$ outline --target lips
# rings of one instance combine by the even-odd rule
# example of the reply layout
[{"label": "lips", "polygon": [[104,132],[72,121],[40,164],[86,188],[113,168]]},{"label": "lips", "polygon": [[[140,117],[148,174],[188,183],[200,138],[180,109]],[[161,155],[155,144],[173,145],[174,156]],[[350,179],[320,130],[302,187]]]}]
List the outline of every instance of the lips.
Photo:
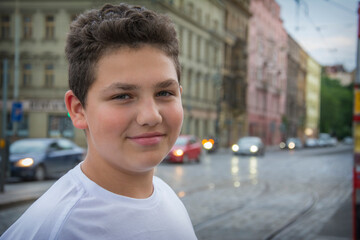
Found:
[{"label": "lips", "polygon": [[132,141],[140,145],[145,146],[149,146],[159,144],[165,135],[166,134],[155,132],[153,133],[146,133],[130,137],[128,138]]}]

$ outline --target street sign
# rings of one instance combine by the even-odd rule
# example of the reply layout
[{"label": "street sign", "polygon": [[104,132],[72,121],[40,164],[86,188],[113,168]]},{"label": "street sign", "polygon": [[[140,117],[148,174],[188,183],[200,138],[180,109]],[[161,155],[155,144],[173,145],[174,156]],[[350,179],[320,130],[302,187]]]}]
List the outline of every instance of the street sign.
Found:
[{"label": "street sign", "polygon": [[12,107],[11,121],[14,122],[20,122],[22,120],[23,114],[23,107],[21,102],[13,102]]}]

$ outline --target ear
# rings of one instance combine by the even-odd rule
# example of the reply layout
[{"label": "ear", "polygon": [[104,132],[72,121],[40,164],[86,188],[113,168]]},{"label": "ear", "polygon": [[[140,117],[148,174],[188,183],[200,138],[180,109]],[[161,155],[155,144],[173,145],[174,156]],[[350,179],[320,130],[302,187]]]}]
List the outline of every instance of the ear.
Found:
[{"label": "ear", "polygon": [[86,129],[87,127],[87,123],[85,113],[85,111],[81,103],[71,90],[68,90],[65,94],[65,102],[68,113],[69,113],[74,126],[79,129]]},{"label": "ear", "polygon": [[179,86],[180,88],[180,95],[182,95],[182,93],[183,89],[181,85]]}]

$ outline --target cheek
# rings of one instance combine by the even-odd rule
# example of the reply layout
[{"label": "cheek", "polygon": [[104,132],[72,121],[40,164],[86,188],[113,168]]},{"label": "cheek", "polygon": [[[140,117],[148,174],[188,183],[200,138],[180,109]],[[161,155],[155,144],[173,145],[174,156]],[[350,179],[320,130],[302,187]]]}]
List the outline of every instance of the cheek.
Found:
[{"label": "cheek", "polygon": [[116,111],[115,109],[107,109],[104,107],[98,111],[94,111],[89,117],[90,120],[89,125],[90,131],[96,133],[100,134],[105,136],[104,133],[117,133],[127,127],[130,118],[130,114],[129,113],[125,114],[124,113],[120,111]]},{"label": "cheek", "polygon": [[168,122],[174,129],[178,129],[178,131],[179,133],[182,125],[183,119],[183,109],[181,103],[170,108],[166,115],[168,120]]}]

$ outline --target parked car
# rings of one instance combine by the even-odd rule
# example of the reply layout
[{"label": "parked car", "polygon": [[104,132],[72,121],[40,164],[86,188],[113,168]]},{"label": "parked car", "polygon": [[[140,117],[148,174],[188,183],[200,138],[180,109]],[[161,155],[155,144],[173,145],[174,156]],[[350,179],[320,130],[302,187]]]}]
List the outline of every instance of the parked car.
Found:
[{"label": "parked car", "polygon": [[202,148],[202,144],[195,136],[191,135],[180,135],[176,141],[174,145],[171,150],[165,158],[164,160],[168,162],[179,163],[183,163],[192,162],[190,161],[200,162],[201,158]]},{"label": "parked car", "polygon": [[329,141],[329,145],[332,146],[337,146],[338,144],[338,139],[335,137],[331,137]]},{"label": "parked car", "polygon": [[305,141],[305,147],[310,148],[319,146],[318,145],[318,140],[315,138],[307,138]]},{"label": "parked car", "polygon": [[343,139],[343,143],[347,145],[352,145],[353,143],[353,138],[349,136],[348,136]]},{"label": "parked car", "polygon": [[318,145],[321,147],[327,147],[332,145],[332,142],[330,134],[326,133],[321,133],[319,134]]},{"label": "parked car", "polygon": [[237,143],[232,146],[232,150],[235,155],[239,154],[240,155],[264,155],[265,151],[265,146],[261,138],[253,136],[247,136],[240,138],[237,142]]},{"label": "parked car", "polygon": [[302,141],[298,138],[289,138],[284,142],[280,143],[280,148],[283,149],[290,149],[290,150],[294,149],[298,149],[303,147]]},{"label": "parked car", "polygon": [[26,179],[43,180],[46,178],[57,178],[61,176],[76,165],[83,160],[86,150],[78,146],[70,140],[62,138],[55,139],[53,138],[30,138],[15,141],[10,145],[9,156],[11,176]]}]

